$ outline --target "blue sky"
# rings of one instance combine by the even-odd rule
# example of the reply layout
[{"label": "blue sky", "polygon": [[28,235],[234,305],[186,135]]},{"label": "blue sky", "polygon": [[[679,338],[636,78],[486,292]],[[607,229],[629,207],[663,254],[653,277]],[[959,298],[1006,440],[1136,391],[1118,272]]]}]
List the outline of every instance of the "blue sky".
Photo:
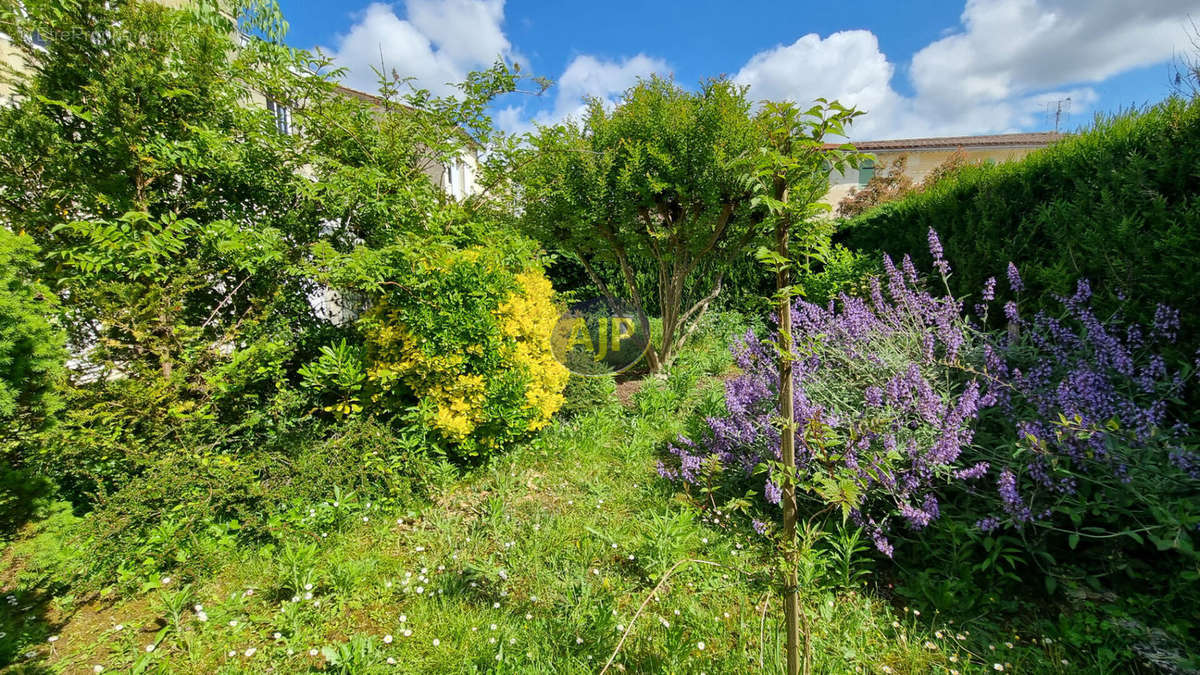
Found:
[{"label": "blue sky", "polygon": [[616,101],[624,89],[650,73],[670,74],[689,87],[702,78],[724,74],[750,86],[751,97],[807,101],[822,95],[868,110],[851,135],[857,140],[1053,129],[1053,108],[1069,97],[1066,129],[1091,121],[1094,114],[1157,101],[1169,94],[1169,64],[1175,56],[1192,52],[1188,29],[1192,17],[1200,22],[1200,0],[959,0],[955,1],[823,3],[697,0],[673,3],[604,2],[587,3],[486,0],[406,0],[340,4],[280,0],[291,29],[289,43],[302,48],[321,47],[350,70],[346,83],[359,89],[374,89],[370,65],[382,62],[441,94],[448,83],[500,56],[521,63],[526,71],[555,80],[557,85],[540,98],[513,95],[497,103],[496,120],[505,129],[519,131],[578,113],[585,95]]}]

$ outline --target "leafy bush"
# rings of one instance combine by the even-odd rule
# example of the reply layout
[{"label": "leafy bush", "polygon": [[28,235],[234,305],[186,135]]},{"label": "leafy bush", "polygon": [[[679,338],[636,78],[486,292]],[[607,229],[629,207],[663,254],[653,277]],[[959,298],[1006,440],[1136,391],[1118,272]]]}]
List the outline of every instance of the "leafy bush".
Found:
[{"label": "leafy bush", "polygon": [[63,333],[51,322],[55,309],[55,298],[49,289],[38,281],[36,275],[38,250],[30,237],[13,233],[0,226],[0,429],[0,442],[11,442],[40,428],[61,405],[56,389],[64,374],[65,351]]},{"label": "leafy bush", "polygon": [[851,250],[839,245],[834,245],[819,271],[802,275],[798,283],[806,300],[814,304],[823,305],[838,298],[841,293],[865,298],[870,289],[869,279],[879,273],[879,265],[876,255]]},{"label": "leafy bush", "polygon": [[312,536],[339,528],[372,506],[408,504],[422,488],[422,476],[429,468],[428,448],[419,429],[395,431],[388,425],[372,418],[351,418],[335,426],[328,434],[286,446],[262,448],[260,452],[231,455],[215,450],[191,452],[169,451],[109,491],[98,493],[92,509],[81,522],[79,547],[87,563],[83,583],[97,587],[116,581],[133,582],[171,570],[194,574],[217,561],[233,545],[286,540],[300,533]]},{"label": "leafy bush", "polygon": [[43,477],[32,475],[21,469],[27,465],[34,433],[42,429],[61,407],[59,388],[65,373],[64,335],[51,320],[56,309],[54,296],[37,278],[37,248],[28,236],[15,234],[0,225],[0,459],[10,463],[9,467],[0,466],[0,537],[4,537],[31,515],[36,497],[50,494],[50,487]]},{"label": "leafy bush", "polygon": [[393,266],[398,275],[363,322],[370,364],[367,373],[375,401],[398,410],[415,405],[418,420],[429,427],[446,450],[461,457],[483,457],[545,426],[562,404],[568,370],[553,357],[549,338],[560,313],[552,301],[553,288],[539,269],[507,262],[501,252],[482,248],[450,249],[409,259]]},{"label": "leafy bush", "polygon": [[429,448],[426,438],[427,431],[418,425],[396,424],[397,429],[373,418],[347,420],[327,437],[306,445],[291,459],[292,471],[287,478],[288,486],[282,492],[303,503],[314,503],[329,499],[335,489],[353,490],[361,497],[378,502],[404,502],[420,491],[422,478],[430,466]]},{"label": "leafy bush", "polygon": [[608,367],[602,361],[598,361],[589,353],[579,350],[572,350],[567,353],[566,360],[570,374],[563,392],[564,402],[558,414],[568,419],[597,410],[611,407],[617,404],[615,378]]},{"label": "leafy bush", "polygon": [[1200,100],[1171,99],[1147,110],[1098,119],[1091,130],[1065,139],[1020,161],[989,166],[967,166],[924,191],[883,206],[845,223],[838,239],[856,250],[897,254],[924,250],[925,232],[934,228],[942,235],[948,257],[956,261],[957,273],[951,284],[957,297],[977,293],[987,279],[1011,261],[1020,266],[1028,288],[1024,308],[1031,316],[1040,308],[1054,309],[1053,294],[1070,295],[1077,279],[1090,279],[1096,292],[1095,305],[1105,315],[1121,306],[1121,293],[1134,302],[1132,319],[1149,322],[1157,301],[1183,309],[1184,347],[1200,345],[1200,314],[1192,297],[1200,281],[1200,185]]}]

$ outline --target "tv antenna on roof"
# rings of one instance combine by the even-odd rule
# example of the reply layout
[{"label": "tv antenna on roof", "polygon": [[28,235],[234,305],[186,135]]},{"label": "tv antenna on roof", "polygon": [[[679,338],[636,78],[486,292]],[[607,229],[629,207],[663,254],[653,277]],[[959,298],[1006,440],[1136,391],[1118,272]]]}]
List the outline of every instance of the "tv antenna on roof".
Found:
[{"label": "tv antenna on roof", "polygon": [[1068,98],[1058,100],[1056,108],[1054,133],[1058,134],[1060,130],[1060,125],[1064,119],[1064,115],[1069,118],[1071,106],[1071,97],[1066,97]]}]

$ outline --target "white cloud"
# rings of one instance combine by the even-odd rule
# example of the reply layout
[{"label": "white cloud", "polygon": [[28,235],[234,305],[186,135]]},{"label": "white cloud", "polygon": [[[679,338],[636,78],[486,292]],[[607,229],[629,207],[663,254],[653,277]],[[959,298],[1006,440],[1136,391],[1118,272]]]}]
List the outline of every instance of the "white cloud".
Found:
[{"label": "white cloud", "polygon": [[[346,86],[373,92],[379,87],[373,67],[394,70],[402,77],[414,77],[416,86],[424,87],[440,95],[453,93],[452,83],[461,81],[469,71],[489,66],[498,56],[514,61],[524,61],[504,33],[504,0],[406,0],[402,19],[391,4],[376,2],[359,13],[348,32],[337,37],[334,47],[325,49],[337,65],[347,67]],[[605,59],[585,54],[573,57],[548,94],[554,103],[534,113],[528,101],[499,109],[494,116],[498,128],[513,132],[531,131],[535,123],[550,124],[584,112],[586,97],[598,97],[612,103],[641,77],[669,72],[665,61],[641,54],[622,59]]]},{"label": "white cloud", "polygon": [[1092,0],[1083,3],[1070,0],[969,0],[961,17],[964,30],[934,42],[913,56],[910,74],[924,112],[950,119],[992,104],[1067,85],[1097,83],[1119,73],[1169,60],[1178,48],[1187,44],[1187,11],[1196,9],[1195,0],[1145,0],[1135,3],[1124,0]]},{"label": "white cloud", "polygon": [[337,37],[335,48],[325,50],[337,65],[349,68],[344,84],[357,89],[374,92],[379,87],[373,68],[381,68],[389,74],[393,70],[402,77],[414,77],[416,86],[424,87],[439,95],[453,93],[452,83],[461,81],[470,70],[488,67],[497,57],[518,58],[503,31],[504,0],[407,0],[404,19],[400,18],[390,4],[374,3],[361,12],[348,32]]},{"label": "white cloud", "polygon": [[604,60],[590,55],[581,55],[574,58],[556,82],[556,96],[553,111],[546,117],[552,120],[558,120],[581,114],[586,108],[584,100],[590,97],[598,97],[612,104],[627,89],[635,85],[640,78],[646,78],[655,73],[667,75],[669,69],[665,61],[639,54],[619,61]]},{"label": "white cloud", "polygon": [[612,106],[623,92],[637,83],[640,78],[646,78],[655,73],[665,75],[670,72],[666,61],[641,54],[620,60],[606,60],[590,55],[580,55],[573,58],[550,91],[554,94],[554,102],[550,108],[541,110],[530,119],[524,106],[510,106],[499,111],[494,120],[498,127],[509,132],[520,133],[533,130],[535,124],[553,124],[571,117],[581,117],[586,111],[586,99],[596,96]]},{"label": "white cloud", "polygon": [[824,40],[815,34],[805,35],[790,45],[780,46],[755,54],[735,76],[737,82],[751,86],[751,96],[757,99],[801,98],[806,99],[821,97],[850,101],[864,108],[877,108],[895,95],[890,88],[894,67],[880,50],[876,35],[864,29],[834,33]]},{"label": "white cloud", "polygon": [[750,86],[754,98],[785,98],[805,102],[822,95],[869,111],[855,126],[852,136],[858,139],[1005,132],[1038,125],[1047,104],[1070,96],[1076,116],[1096,102],[1096,91],[1086,86],[1131,69],[1165,62],[1187,44],[1187,11],[1196,9],[1195,0],[1144,0],[1134,7],[1126,0],[968,0],[961,18],[962,26],[916,52],[907,70],[915,95],[901,96],[891,85],[896,68],[880,50],[876,37],[868,31],[843,31],[824,38],[809,33],[790,45],[776,47],[754,55],[734,78]]}]

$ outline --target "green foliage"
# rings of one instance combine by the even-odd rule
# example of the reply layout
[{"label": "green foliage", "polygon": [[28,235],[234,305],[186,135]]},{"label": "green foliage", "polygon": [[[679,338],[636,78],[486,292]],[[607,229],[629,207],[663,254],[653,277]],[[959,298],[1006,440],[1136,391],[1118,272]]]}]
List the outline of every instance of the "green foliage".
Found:
[{"label": "green foliage", "polygon": [[423,476],[431,464],[429,443],[426,438],[427,431],[413,424],[388,425],[372,418],[347,421],[326,438],[315,441],[288,459],[294,473],[288,480],[286,494],[308,504],[337,499],[332,496],[335,489],[352,490],[365,499],[393,503],[404,503],[423,490]]},{"label": "green foliage", "polygon": [[38,280],[37,248],[28,236],[15,234],[0,224],[0,463],[0,539],[5,538],[37,510],[39,498],[51,493],[52,489],[44,478],[26,470],[25,458],[36,443],[35,434],[48,424],[62,405],[58,388],[65,374],[64,337],[53,318],[57,310],[54,294]]},{"label": "green foliage", "polygon": [[[29,514],[33,493],[51,494],[52,486],[20,476],[49,477],[85,517],[78,538],[93,588],[171,569],[199,570],[233,543],[272,542],[286,528],[329,524],[305,519],[308,503],[341,487],[379,501],[400,502],[416,491],[431,441],[408,406],[369,410],[365,337],[352,322],[333,320],[318,298],[337,295],[353,317],[364,285],[375,293],[387,278],[357,276],[388,248],[444,249],[507,237],[497,222],[450,200],[428,177],[431,168],[463,153],[476,153],[492,134],[486,108],[493,98],[516,87],[516,73],[503,64],[469,76],[456,96],[438,98],[386,76],[378,99],[339,91],[328,59],[284,46],[284,23],[274,2],[188,3],[182,8],[147,2],[0,1],[0,20],[26,68],[0,73],[16,96],[0,113],[0,376],[16,379],[0,379],[0,423],[25,435],[52,412],[63,341],[53,330],[58,317],[77,356],[61,395],[67,410],[32,443],[6,444],[2,451],[22,473],[4,473],[0,518],[7,529]],[[264,98],[287,105],[295,133],[282,133]],[[510,393],[510,413],[525,392],[512,377],[497,385]],[[348,257],[361,268],[332,270],[325,262]],[[480,320],[460,317],[464,334]],[[510,257],[532,258],[528,247]]]},{"label": "green foliage", "polygon": [[[651,307],[660,310],[664,330],[648,355],[650,368],[656,372],[669,361],[690,321],[720,293],[726,264],[743,257],[747,245],[758,235],[761,219],[751,201],[754,196],[748,162],[762,139],[744,90],[725,79],[704,82],[695,93],[656,76],[628,90],[614,111],[608,111],[600,101],[592,101],[584,121],[542,128],[528,138],[531,147],[515,151],[510,161],[523,194],[522,230],[548,247],[566,254],[581,265],[602,296],[616,296],[622,286],[633,306],[645,316]],[[616,274],[621,286],[607,284]]]},{"label": "green foliage", "polygon": [[566,365],[570,374],[563,392],[564,403],[559,413],[563,418],[570,419],[594,411],[612,407],[617,404],[615,378],[604,363],[595,359],[591,354],[578,350],[573,350],[567,353]]},{"label": "green foliage", "polygon": [[869,293],[870,278],[878,274],[878,259],[871,254],[854,251],[836,244],[830,248],[828,255],[821,265],[819,271],[803,274],[797,280],[797,285],[804,299],[815,304],[823,306],[842,293],[863,298]]},{"label": "green foliage", "polygon": [[330,672],[348,674],[377,672],[383,665],[383,659],[375,639],[365,635],[354,635],[348,641],[323,647],[321,652],[330,667]]},{"label": "green foliage", "polygon": [[330,401],[322,408],[326,411],[345,416],[362,411],[362,393],[366,381],[363,348],[347,344],[344,338],[336,344],[322,346],[318,359],[299,369],[298,374],[303,377],[302,386],[315,392],[322,398]]},{"label": "green foliage", "polygon": [[553,290],[533,258],[513,254],[528,251],[529,242],[513,239],[504,246],[433,250],[388,252],[389,279],[377,292],[375,306],[359,323],[367,337],[371,399],[384,409],[396,412],[412,409],[414,419],[431,430],[431,439],[452,456],[478,459],[506,447],[545,426],[563,403],[562,393],[568,371],[554,359],[549,340],[561,311],[553,302]]},{"label": "green foliage", "polygon": [[62,335],[52,319],[56,311],[55,297],[47,287],[38,280],[37,249],[29,236],[16,234],[0,226],[0,428],[0,443],[7,444],[26,437],[41,427],[61,406],[55,390],[64,373],[65,354]]},{"label": "green foliage", "polygon": [[925,236],[931,227],[941,235],[946,255],[957,267],[951,281],[955,296],[975,296],[986,281],[1013,260],[1019,267],[1027,287],[1027,315],[1054,304],[1051,294],[1071,295],[1077,278],[1090,279],[1104,315],[1118,308],[1120,292],[1148,313],[1134,318],[1149,319],[1157,301],[1183,310],[1186,341],[1195,348],[1200,320],[1193,297],[1200,280],[1200,262],[1193,253],[1200,245],[1200,177],[1194,169],[1200,159],[1200,100],[1171,99],[1145,110],[1098,118],[1092,128],[1030,155],[1024,161],[987,166],[968,166],[925,191],[878,208],[844,224],[840,239],[852,248],[872,253],[883,250],[895,255],[926,251]]}]

